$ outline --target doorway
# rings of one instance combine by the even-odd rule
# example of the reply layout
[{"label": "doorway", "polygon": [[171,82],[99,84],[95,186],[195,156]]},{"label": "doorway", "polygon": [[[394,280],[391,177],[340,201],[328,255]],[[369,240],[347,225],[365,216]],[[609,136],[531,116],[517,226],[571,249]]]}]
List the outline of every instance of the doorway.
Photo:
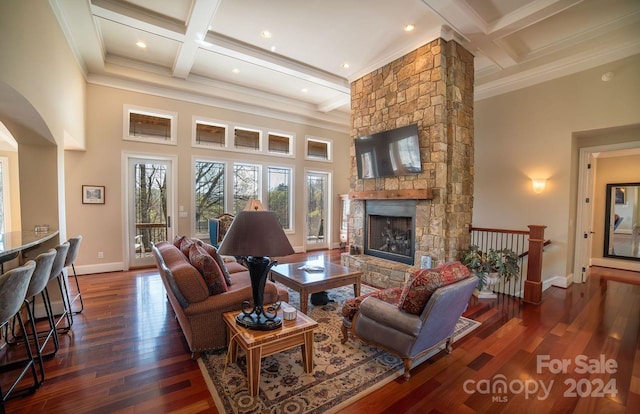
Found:
[{"label": "doorway", "polygon": [[[617,144],[606,144],[597,146],[581,147],[580,156],[579,182],[577,196],[577,221],[575,237],[575,248],[573,282],[585,282],[587,271],[590,266],[601,266],[627,270],[640,271],[640,264],[633,260],[621,260],[603,255],[605,232],[605,221],[606,215],[604,198],[605,194],[604,187],[601,182],[607,180],[608,175],[595,166],[596,162],[591,163],[594,167],[592,171],[588,171],[589,165],[588,159],[617,158],[640,153],[640,141],[630,141]],[[600,131],[599,135],[609,138],[624,135],[624,132],[637,136],[638,126],[621,128],[622,132],[614,130]],[[595,192],[596,185],[587,185],[588,181],[599,184],[602,188]],[[589,226],[579,226],[580,222]],[[608,141],[604,137],[603,142]]]},{"label": "doorway", "polygon": [[330,227],[329,225],[331,216],[329,207],[331,204],[331,174],[328,172],[312,171],[305,171],[305,185],[306,189],[305,196],[305,250],[311,250],[324,249],[328,248],[330,236],[329,231]]},{"label": "doorway", "polygon": [[173,239],[172,221],[173,189],[172,181],[174,160],[170,158],[163,158],[127,156],[127,221],[125,250],[128,260],[129,268],[146,267],[155,265],[151,249],[152,244],[162,241]]}]

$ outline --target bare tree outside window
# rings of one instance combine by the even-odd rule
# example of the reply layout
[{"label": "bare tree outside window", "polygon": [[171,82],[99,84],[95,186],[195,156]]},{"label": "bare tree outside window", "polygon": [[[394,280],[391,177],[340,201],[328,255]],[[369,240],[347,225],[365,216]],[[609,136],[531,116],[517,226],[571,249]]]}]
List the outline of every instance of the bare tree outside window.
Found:
[{"label": "bare tree outside window", "polygon": [[233,197],[233,214],[236,215],[243,210],[247,202],[252,198],[259,199],[260,175],[260,165],[244,164],[234,164]]},{"label": "bare tree outside window", "polygon": [[136,233],[142,235],[144,245],[149,247],[151,242],[166,240],[167,234],[166,228],[167,224],[167,214],[166,207],[167,203],[166,184],[166,167],[159,164],[136,164],[135,169],[136,191],[135,203],[136,217]]},{"label": "bare tree outside window", "polygon": [[268,209],[275,212],[283,229],[291,229],[290,216],[291,194],[291,168],[268,167],[267,179],[268,181],[268,199],[267,201]]},{"label": "bare tree outside window", "polygon": [[225,191],[225,164],[219,162],[197,161],[195,164],[195,175],[194,179],[195,185],[195,213],[196,233],[207,233],[208,229],[208,220],[219,216],[224,213]]}]

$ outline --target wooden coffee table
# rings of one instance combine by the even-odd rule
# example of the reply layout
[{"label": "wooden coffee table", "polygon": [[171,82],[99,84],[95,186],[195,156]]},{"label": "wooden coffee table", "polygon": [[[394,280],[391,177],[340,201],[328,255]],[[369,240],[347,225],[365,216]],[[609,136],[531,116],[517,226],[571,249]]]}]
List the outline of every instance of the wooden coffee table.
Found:
[{"label": "wooden coffee table", "polygon": [[323,263],[324,270],[320,271],[310,271],[299,269],[306,264],[317,264],[317,262],[300,262],[302,263],[282,264],[271,267],[271,279],[281,283],[290,288],[300,293],[300,308],[303,313],[307,313],[308,306],[309,294],[351,284],[353,284],[355,297],[360,296],[360,284],[362,272],[350,269],[344,266],[339,265],[327,262]]},{"label": "wooden coffee table", "polygon": [[[298,311],[296,320],[282,320],[282,326],[274,330],[268,331],[251,330],[236,324],[236,318],[240,311],[231,311],[223,314],[223,319],[226,325],[228,338],[233,338],[228,350],[231,361],[235,364],[237,357],[237,346],[241,347],[246,354],[248,383],[250,395],[254,396],[258,394],[260,377],[261,361],[263,357],[277,353],[293,347],[301,346],[302,354],[302,360],[305,372],[309,373],[313,372],[313,330],[318,326],[317,322]],[[278,311],[278,316],[282,319],[282,305]],[[283,307],[287,304],[282,302]]]}]

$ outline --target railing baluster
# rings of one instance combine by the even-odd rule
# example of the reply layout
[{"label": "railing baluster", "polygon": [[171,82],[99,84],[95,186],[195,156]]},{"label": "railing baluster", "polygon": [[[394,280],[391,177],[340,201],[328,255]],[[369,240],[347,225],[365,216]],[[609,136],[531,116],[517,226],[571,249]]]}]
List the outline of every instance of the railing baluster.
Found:
[{"label": "railing baluster", "polygon": [[[486,251],[492,248],[498,250],[508,248],[514,251],[518,257],[520,270],[518,280],[501,281],[494,289],[497,292],[522,298],[525,296],[525,281],[529,280],[528,286],[529,294],[532,286],[539,286],[542,259],[540,255],[534,254],[536,261],[540,261],[539,266],[533,266],[534,271],[538,274],[530,274],[527,270],[532,268],[529,262],[530,237],[534,236],[536,242],[536,246],[540,245],[539,237],[543,237],[544,230],[544,226],[529,226],[531,231],[519,230],[512,230],[481,228],[477,228],[471,227],[471,244],[479,246],[481,250]],[[538,298],[539,292],[536,292],[533,297]],[[544,245],[551,243],[545,240]]]}]

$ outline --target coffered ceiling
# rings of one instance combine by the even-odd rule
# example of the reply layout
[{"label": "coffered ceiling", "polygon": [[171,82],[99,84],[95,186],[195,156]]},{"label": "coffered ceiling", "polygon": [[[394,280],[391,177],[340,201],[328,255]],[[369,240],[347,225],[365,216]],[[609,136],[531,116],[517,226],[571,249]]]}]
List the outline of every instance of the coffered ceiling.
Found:
[{"label": "coffered ceiling", "polygon": [[[347,131],[349,123],[349,83],[438,37],[457,41],[475,54],[476,100],[482,99],[617,60],[640,53],[640,0],[240,0],[49,0],[61,26],[90,82],[177,98]],[[404,31],[406,24],[414,24],[414,31]],[[146,47],[136,46],[141,41]]]}]

